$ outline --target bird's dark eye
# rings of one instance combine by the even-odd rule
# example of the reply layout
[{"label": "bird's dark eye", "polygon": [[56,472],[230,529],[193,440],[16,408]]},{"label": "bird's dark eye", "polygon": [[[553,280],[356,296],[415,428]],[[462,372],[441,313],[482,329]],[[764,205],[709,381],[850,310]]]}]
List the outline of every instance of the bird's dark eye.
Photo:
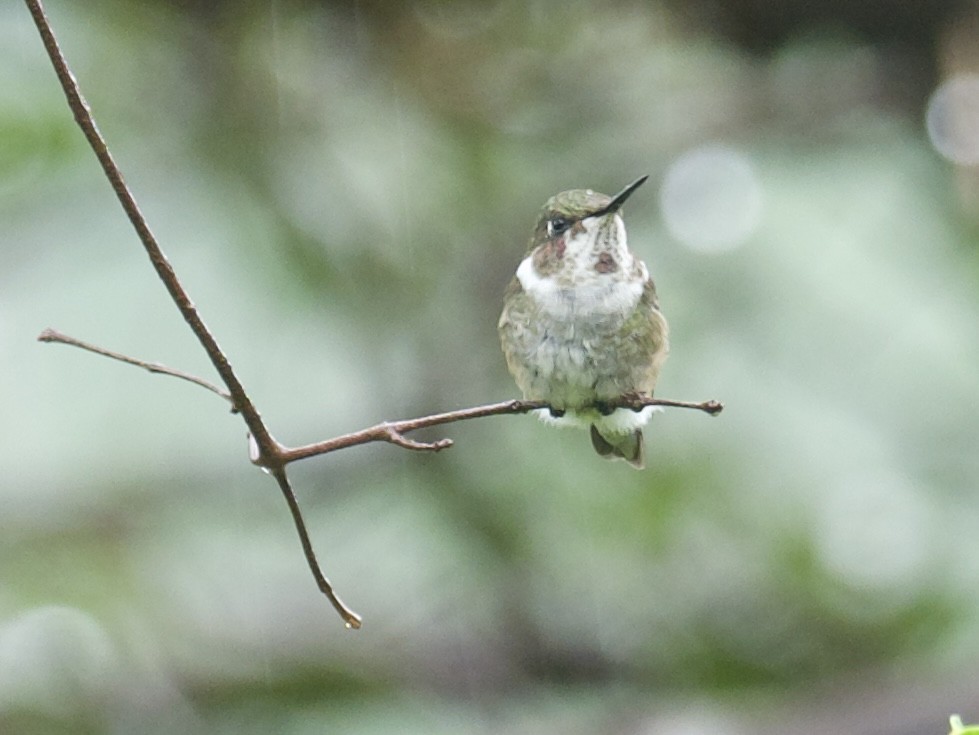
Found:
[{"label": "bird's dark eye", "polygon": [[548,220],[547,228],[549,236],[554,236],[562,234],[568,230],[571,225],[570,221],[564,217],[560,216],[555,216]]}]

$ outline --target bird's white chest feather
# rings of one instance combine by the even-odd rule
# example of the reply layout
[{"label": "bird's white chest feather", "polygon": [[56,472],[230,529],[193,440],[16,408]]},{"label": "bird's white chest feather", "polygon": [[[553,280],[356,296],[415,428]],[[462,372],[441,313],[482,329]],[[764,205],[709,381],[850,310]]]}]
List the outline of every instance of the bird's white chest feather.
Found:
[{"label": "bird's white chest feather", "polygon": [[[615,348],[616,334],[635,310],[642,295],[645,278],[629,280],[592,271],[573,274],[574,287],[567,286],[568,280],[557,275],[541,277],[529,256],[517,269],[517,277],[526,293],[534,299],[540,312],[534,339],[526,358],[531,366],[529,394],[543,397],[556,405],[571,406],[591,403],[597,398],[608,399],[631,387],[619,385],[617,376],[621,372]],[[645,266],[640,269],[645,277]]]},{"label": "bird's white chest feather", "polygon": [[645,265],[641,266],[642,278],[628,280],[606,274],[600,274],[591,269],[579,269],[573,275],[574,286],[570,287],[555,276],[542,276],[537,273],[530,255],[521,262],[516,274],[524,291],[535,299],[546,316],[560,323],[574,323],[583,326],[593,321],[603,321],[618,316],[624,318],[632,313],[642,295],[647,275]]}]

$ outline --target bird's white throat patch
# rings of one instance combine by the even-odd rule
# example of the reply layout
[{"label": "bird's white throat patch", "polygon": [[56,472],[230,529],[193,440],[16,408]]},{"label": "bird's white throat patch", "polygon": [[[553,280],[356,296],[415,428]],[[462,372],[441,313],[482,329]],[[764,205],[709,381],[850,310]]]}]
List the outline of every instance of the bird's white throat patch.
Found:
[{"label": "bird's white throat patch", "polygon": [[[641,298],[648,275],[645,265],[639,262],[640,278],[634,276],[635,259],[627,247],[625,230],[620,217],[615,215],[613,221],[602,228],[600,222],[586,219],[581,222],[583,231],[569,235],[564,256],[565,265],[554,274],[541,275],[535,267],[532,253],[523,260],[517,270],[516,275],[524,291],[533,297],[550,318],[563,322],[567,322],[630,314]],[[609,273],[599,272],[595,267],[596,260],[601,252],[609,253],[618,265],[617,271]]]}]

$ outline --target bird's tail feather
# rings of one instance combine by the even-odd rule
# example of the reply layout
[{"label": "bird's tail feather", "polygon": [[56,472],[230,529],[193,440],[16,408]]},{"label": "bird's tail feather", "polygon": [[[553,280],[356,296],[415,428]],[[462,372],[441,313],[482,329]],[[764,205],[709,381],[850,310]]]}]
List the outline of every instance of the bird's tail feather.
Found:
[{"label": "bird's tail feather", "polygon": [[643,435],[641,429],[637,429],[632,432],[607,436],[600,433],[595,425],[591,425],[590,431],[593,447],[600,456],[607,459],[623,459],[636,469],[641,469],[645,467]]}]

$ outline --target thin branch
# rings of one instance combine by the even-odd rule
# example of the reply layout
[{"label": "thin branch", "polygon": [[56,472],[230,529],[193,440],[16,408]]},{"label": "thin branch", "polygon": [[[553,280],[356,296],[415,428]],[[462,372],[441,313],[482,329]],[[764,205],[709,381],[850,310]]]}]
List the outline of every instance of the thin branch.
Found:
[{"label": "thin branch", "polygon": [[[249,457],[254,464],[269,468],[283,467],[291,462],[373,442],[385,442],[418,452],[439,452],[452,446],[452,439],[439,439],[433,442],[420,442],[405,436],[408,432],[473,419],[524,413],[550,407],[546,401],[523,401],[512,400],[397,421],[386,421],[368,428],[299,447],[287,447],[277,443],[274,462],[267,464],[255,440],[249,441]],[[222,391],[201,378],[160,364],[147,362],[99,347],[50,329],[45,329],[38,338],[41,342],[58,342],[77,347],[155,372],[188,380],[229,399]],[[636,412],[648,406],[661,406],[673,408],[688,408],[715,416],[724,410],[724,404],[718,401],[703,401],[699,403],[641,396],[628,396],[606,406],[606,408],[627,408]]]},{"label": "thin branch", "polygon": [[286,500],[299,536],[306,560],[319,589],[329,600],[343,620],[348,629],[359,629],[363,623],[361,617],[346,606],[335,592],[332,585],[322,572],[317,560],[315,554],[298,501],[292,489],[284,468],[280,468],[270,471],[277,482],[283,495]]},{"label": "thin branch", "polygon": [[43,44],[51,61],[75,119],[96,156],[107,178],[137,234],[153,266],[177,307],[204,349],[228,390],[233,404],[239,411],[263,454],[271,463],[276,453],[277,445],[234,371],[228,359],[203,321],[195,305],[182,285],[148,225],[112,156],[57,42],[40,0],[25,0],[41,36]]},{"label": "thin branch", "polygon": [[[425,451],[439,451],[453,445],[452,439],[442,439],[430,443],[414,442],[403,435],[414,430],[467,420],[500,415],[524,414],[536,410],[549,408],[549,404],[543,401],[510,400],[501,402],[416,418],[383,423],[358,431],[323,441],[294,448],[281,447],[279,458],[284,464],[350,447],[378,441],[385,441],[411,449]],[[656,406],[694,409],[713,415],[719,414],[723,409],[723,403],[713,400],[698,403],[637,396],[609,403],[608,408],[626,408],[636,411],[648,406]]]},{"label": "thin branch", "polygon": [[151,373],[169,375],[199,385],[224,399],[232,404],[232,412],[237,412],[230,395],[227,391],[200,377],[154,362],[143,361],[117,352],[111,351],[69,336],[49,328],[45,330],[37,337],[38,341],[49,343],[58,343],[78,347],[84,350],[145,369]]},{"label": "thin branch", "polygon": [[[405,434],[420,429],[479,418],[500,415],[524,414],[534,410],[551,408],[545,401],[508,400],[501,402],[409,419],[381,423],[371,427],[322,441],[293,448],[277,445],[274,462],[269,468],[283,467],[289,463],[359,445],[382,441],[410,450],[436,452],[453,446],[453,440],[445,438],[430,442],[422,442],[410,439]],[[156,372],[188,380],[220,394],[220,390],[198,377],[155,363],[150,363],[86,343],[48,328],[37,339],[47,342],[58,342],[78,347]],[[606,409],[625,408],[637,411],[648,406],[671,407],[697,410],[713,415],[719,414],[724,408],[722,403],[712,400],[697,403],[641,396],[630,396],[608,404]],[[256,465],[267,466],[257,444],[253,439],[250,443],[250,459]]]},{"label": "thin branch", "polygon": [[230,362],[207,327],[177,276],[150,229],[112,156],[57,42],[40,0],[25,0],[75,119],[96,156],[106,177],[135,230],[156,272],[181,314],[207,354],[226,387],[233,407],[240,412],[250,432],[249,447],[257,447],[258,463],[273,469],[284,497],[296,521],[307,562],[319,587],[341,614],[349,627],[359,627],[359,618],[341,604],[320,569],[304,526],[301,514],[285,475],[284,466],[278,460],[280,446],[272,436],[237,376]]},{"label": "thin branch", "polygon": [[[283,447],[272,436],[234,371],[230,362],[205,324],[151,231],[96,125],[90,110],[58,45],[40,0],[24,0],[37,27],[75,119],[85,136],[135,230],[154,268],[181,314],[203,347],[226,387],[225,391],[199,377],[155,363],[139,360],[86,343],[52,330],[42,332],[38,340],[71,345],[157,373],[170,375],[199,385],[228,400],[235,411],[240,412],[249,430],[249,455],[252,462],[265,468],[275,478],[292,515],[307,562],[319,589],[330,601],[349,628],[360,628],[362,619],[343,604],[320,569],[297,501],[284,468],[291,462],[374,441],[384,441],[414,451],[437,451],[453,446],[450,439],[422,442],[407,438],[405,434],[418,429],[489,416],[524,413],[549,406],[541,401],[508,401],[395,422],[387,422],[356,432],[318,443],[292,448]],[[697,409],[716,416],[724,407],[716,401],[695,403],[633,396],[607,406],[637,410],[652,405]]]}]

